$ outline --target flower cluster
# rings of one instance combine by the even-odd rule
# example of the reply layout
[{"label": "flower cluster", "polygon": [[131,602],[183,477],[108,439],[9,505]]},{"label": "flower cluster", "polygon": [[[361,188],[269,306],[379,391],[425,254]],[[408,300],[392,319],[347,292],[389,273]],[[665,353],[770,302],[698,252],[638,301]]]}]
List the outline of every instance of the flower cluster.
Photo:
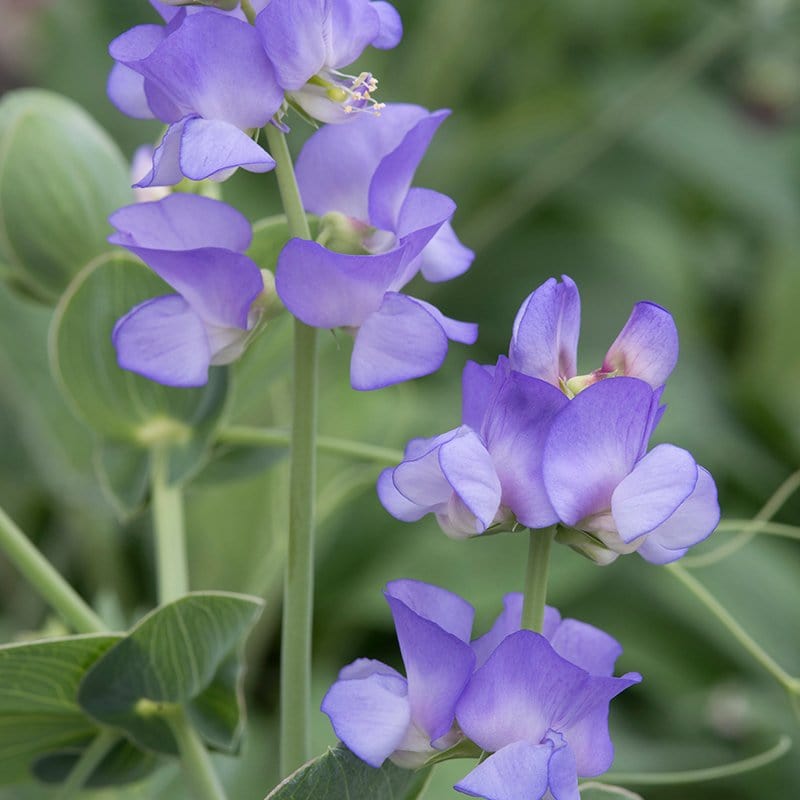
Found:
[{"label": "flower cluster", "polygon": [[681,448],[662,443],[648,452],[648,442],[665,409],[659,404],[663,386],[676,362],[678,345],[674,321],[665,309],[650,303],[638,303],[598,370],[577,376],[576,357],[579,326],[579,297],[574,283],[566,277],[561,284],[551,279],[525,299],[515,321],[509,354],[492,367],[468,363],[463,376],[463,425],[438,437],[410,441],[401,464],[380,474],[377,491],[385,508],[398,519],[412,521],[433,512],[446,534],[459,538],[518,525],[539,528],[561,523],[560,539],[604,564],[634,550],[653,564],[674,561],[713,531],[720,517],[715,484],[709,473]]},{"label": "flower cluster", "polygon": [[389,583],[385,594],[393,615],[406,676],[380,662],[362,658],[344,668],[323,700],[322,708],[345,744],[362,759],[377,768],[388,758],[404,767],[418,767],[433,755],[468,740],[490,755],[454,786],[463,793],[492,800],[540,800],[548,790],[560,800],[578,798],[577,778],[605,773],[614,758],[608,731],[609,702],[619,693],[642,679],[636,672],[613,678],[614,665],[622,649],[612,637],[596,628],[572,619],[562,620],[555,609],[547,607],[542,634],[521,629],[522,595],[512,593],[504,598],[504,609],[488,633],[470,642],[474,611],[465,600],[443,589],[408,579]]},{"label": "flower cluster", "polygon": [[276,162],[252,137],[253,133],[272,121],[288,98],[314,117],[332,123],[354,117],[353,112],[376,106],[370,95],[378,83],[371,75],[347,76],[338,71],[355,61],[369,44],[383,49],[395,47],[403,34],[397,11],[388,2],[363,0],[273,0],[267,4],[262,0],[255,25],[248,24],[240,8],[229,13],[211,8],[176,8],[163,3],[151,2],[167,24],[139,25],[116,38],[108,48],[116,63],[108,82],[108,94],[121,111],[136,118],[157,118],[169,126],[154,155],[152,169],[137,185],[171,185],[186,177],[194,180],[223,179],[238,167],[259,173],[272,169]]}]

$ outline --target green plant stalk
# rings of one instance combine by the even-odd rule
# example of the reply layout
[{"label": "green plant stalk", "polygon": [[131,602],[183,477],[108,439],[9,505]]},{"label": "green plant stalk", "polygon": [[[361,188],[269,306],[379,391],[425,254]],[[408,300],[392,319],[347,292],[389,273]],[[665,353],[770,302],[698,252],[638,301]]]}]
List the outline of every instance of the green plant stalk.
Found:
[{"label": "green plant stalk", "polygon": [[[347,456],[366,461],[371,461],[389,466],[397,464],[403,460],[402,451],[336,437],[319,435],[316,439],[317,451],[329,454]],[[231,426],[218,432],[217,441],[224,444],[239,444],[269,447],[289,446],[291,439],[290,433],[279,429],[242,426]]]},{"label": "green plant stalk", "polygon": [[[282,628],[280,709],[281,729],[280,765],[282,775],[287,775],[310,758],[311,637],[313,620],[314,512],[316,489],[316,444],[318,380],[317,371],[317,332],[296,319],[294,323],[293,390],[293,414],[291,444],[289,525]],[[310,233],[285,136],[275,126],[267,125],[266,130],[270,152],[275,160],[278,185],[291,236],[310,240]]]},{"label": "green plant stalk", "polygon": [[529,533],[529,549],[526,573],[524,599],[522,618],[522,628],[541,633],[543,625],[545,604],[546,602],[550,552],[556,530],[554,526],[542,529],[532,529]]},{"label": "green plant stalk", "polygon": [[707,590],[705,586],[685,569],[676,563],[666,565],[666,569],[674,576],[699,599],[724,626],[753,658],[765,669],[788,691],[793,694],[800,694],[800,681],[789,674],[751,637],[723,605]]},{"label": "green plant stalk", "polygon": [[193,791],[191,797],[195,800],[226,800],[226,794],[214,770],[207,752],[197,733],[189,722],[183,707],[179,707],[164,715],[177,741],[181,761],[187,780]]},{"label": "green plant stalk", "polygon": [[725,778],[744,773],[766,766],[786,754],[792,748],[792,739],[784,734],[773,747],[763,753],[724,765],[706,768],[674,772],[655,772],[635,773],[611,772],[596,781],[601,784],[606,782],[646,786],[660,786],[690,784]]},{"label": "green plant stalk", "polygon": [[186,594],[189,590],[188,566],[186,548],[182,490],[178,487],[168,483],[168,449],[164,447],[155,447],[151,453],[151,495],[152,515],[157,565],[158,599],[161,605],[171,602]]},{"label": "green plant stalk", "polygon": [[101,730],[95,738],[84,751],[57,794],[56,800],[71,800],[84,786],[89,778],[115,744],[119,741],[119,736],[109,730]]},{"label": "green plant stalk", "polygon": [[0,547],[19,571],[40,595],[64,620],[76,633],[96,633],[105,631],[106,627],[102,621],[9,517],[0,507]]}]

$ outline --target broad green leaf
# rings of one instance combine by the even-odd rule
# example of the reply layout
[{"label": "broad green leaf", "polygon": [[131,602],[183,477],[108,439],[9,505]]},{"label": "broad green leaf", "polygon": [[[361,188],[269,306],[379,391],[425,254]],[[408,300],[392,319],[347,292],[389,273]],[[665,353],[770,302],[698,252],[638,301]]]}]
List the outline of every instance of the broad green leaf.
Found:
[{"label": "broad green leaf", "polygon": [[[122,785],[140,780],[153,771],[158,765],[158,758],[151,753],[143,752],[122,738],[108,753],[88,779],[85,785],[90,788]],[[84,751],[83,747],[74,746],[40,757],[33,765],[33,773],[41,782],[57,784],[62,783],[69,775]]]},{"label": "broad green leaf", "polygon": [[73,276],[90,260],[107,249],[108,219],[110,212],[133,201],[127,163],[111,139],[84,110],[68,99],[53,93],[36,89],[24,89],[8,94],[0,104],[0,259],[8,265],[10,281],[45,302],[55,303]]},{"label": "broad green leaf", "polygon": [[[215,430],[223,416],[227,394],[227,369],[212,368],[207,386],[194,389],[178,389],[161,385],[119,368],[110,337],[116,320],[138,303],[165,292],[165,285],[145,265],[127,254],[115,253],[102,255],[86,267],[74,280],[58,305],[51,328],[51,362],[55,375],[77,415],[101,437],[144,447],[162,443],[171,445],[171,477],[173,481],[182,479],[199,466]],[[113,458],[107,452],[105,467],[111,484],[119,473],[135,474],[138,467],[136,456],[132,463],[120,464],[119,450]]]},{"label": "broad green leaf", "polygon": [[402,769],[387,761],[380,769],[373,768],[354,755],[342,744],[304,765],[280,784],[267,796],[266,800],[364,800],[415,800],[421,796],[429,776],[429,769],[417,771]]},{"label": "broad green leaf", "polygon": [[200,592],[187,595],[148,614],[132,631],[105,654],[86,675],[79,689],[79,702],[84,711],[99,722],[119,729],[140,746],[163,753],[177,754],[176,744],[162,713],[162,705],[189,704],[190,717],[208,743],[218,748],[232,750],[236,748],[240,731],[241,703],[238,686],[241,673],[239,652],[244,637],[259,615],[263,604],[259,598],[220,592]]},{"label": "broad green leaf", "polygon": [[96,443],[94,454],[94,467],[101,487],[117,513],[123,519],[137,512],[144,504],[149,483],[150,455],[148,451],[122,442],[100,439]]},{"label": "broad green leaf", "polygon": [[41,756],[73,744],[80,744],[93,737],[98,728],[80,709],[77,699],[79,683],[90,666],[122,637],[115,635],[89,635],[40,641],[0,647],[0,784],[13,783],[28,776],[31,763]]}]

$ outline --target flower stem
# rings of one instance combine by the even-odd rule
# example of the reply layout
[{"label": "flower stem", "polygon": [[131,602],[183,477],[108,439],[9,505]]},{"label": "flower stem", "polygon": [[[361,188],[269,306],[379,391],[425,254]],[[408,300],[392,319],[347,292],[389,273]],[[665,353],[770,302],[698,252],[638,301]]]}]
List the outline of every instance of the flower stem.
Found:
[{"label": "flower stem", "polygon": [[731,763],[714,767],[675,772],[657,772],[631,773],[613,772],[603,776],[599,782],[619,783],[623,784],[659,786],[689,784],[719,779],[745,773],[765,766],[780,758],[792,748],[792,739],[784,734],[773,747],[762,753]]},{"label": "flower stem", "polygon": [[118,742],[120,737],[109,730],[101,730],[93,741],[89,744],[80,757],[64,783],[63,783],[57,796],[57,800],[69,800],[82,790],[86,782],[114,745]]},{"label": "flower stem", "polygon": [[[318,452],[347,456],[366,461],[371,461],[389,466],[397,464],[403,460],[402,451],[340,438],[320,435],[315,439]],[[228,444],[239,444],[263,446],[287,446],[290,442],[290,433],[279,429],[242,426],[231,426],[220,431],[217,437],[218,442]]]},{"label": "flower stem", "polygon": [[756,642],[752,638],[727,610],[693,575],[676,563],[666,565],[666,569],[694,594],[728,630],[751,656],[779,682],[789,693],[800,693],[800,681],[789,674]]},{"label": "flower stem", "polygon": [[0,548],[5,551],[10,560],[33,587],[73,630],[79,633],[92,633],[105,631],[106,627],[92,609],[76,592],[16,525],[0,507]]},{"label": "flower stem", "polygon": [[178,707],[164,717],[168,722],[177,742],[182,766],[193,791],[192,797],[196,800],[226,800],[226,794],[214,770],[207,752],[196,732],[189,722],[183,707]]},{"label": "flower stem", "polygon": [[[313,606],[314,511],[316,488],[317,368],[317,335],[315,329],[294,320],[294,357],[293,414],[291,445],[289,527],[282,627],[280,716],[281,720],[280,774],[287,775],[310,758],[311,643]],[[266,129],[270,151],[276,161],[277,181],[291,236],[310,239],[310,231],[297,184],[285,136],[274,126],[268,125]]]},{"label": "flower stem", "polygon": [[159,603],[163,605],[177,599],[188,592],[189,585],[184,523],[182,489],[168,484],[168,452],[166,448],[156,447],[151,454],[151,475],[152,513],[156,553]]},{"label": "flower stem", "polygon": [[542,632],[547,591],[550,549],[555,535],[555,526],[547,528],[530,530],[529,549],[525,583],[524,603],[522,617],[522,628],[538,632]]}]

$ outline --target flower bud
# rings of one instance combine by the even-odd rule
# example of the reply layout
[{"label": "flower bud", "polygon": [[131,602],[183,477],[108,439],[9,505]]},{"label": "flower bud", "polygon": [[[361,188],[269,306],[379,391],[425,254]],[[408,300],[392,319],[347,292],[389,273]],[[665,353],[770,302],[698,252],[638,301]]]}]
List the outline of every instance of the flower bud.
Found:
[{"label": "flower bud", "polygon": [[363,244],[365,237],[371,234],[373,229],[363,223],[341,213],[333,211],[325,214],[320,218],[318,235],[316,241],[328,249],[340,253],[351,255],[364,255],[368,253]]}]

